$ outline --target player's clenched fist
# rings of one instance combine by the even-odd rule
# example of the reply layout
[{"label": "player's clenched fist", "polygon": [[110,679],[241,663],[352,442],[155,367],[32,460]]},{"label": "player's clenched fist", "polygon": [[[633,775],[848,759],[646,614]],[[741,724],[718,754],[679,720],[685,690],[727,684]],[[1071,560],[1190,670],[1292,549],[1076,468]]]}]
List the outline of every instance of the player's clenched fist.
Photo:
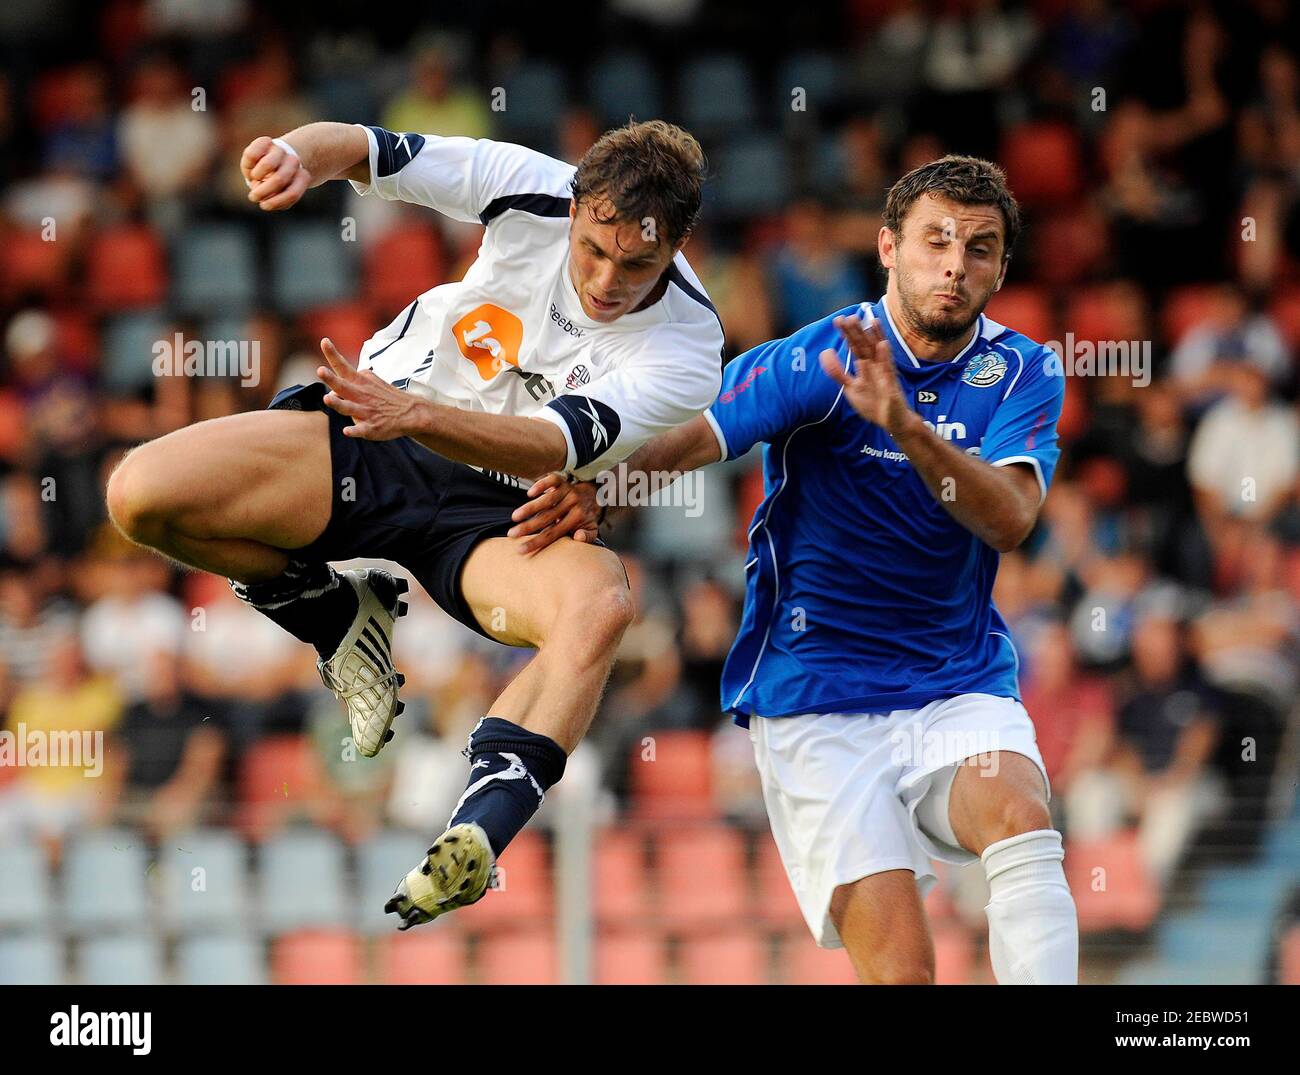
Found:
[{"label": "player's clenched fist", "polygon": [[286,209],[295,204],[312,184],[313,177],[296,152],[284,140],[261,136],[250,143],[243,152],[240,163],[241,171],[249,188],[248,198],[266,212]]}]

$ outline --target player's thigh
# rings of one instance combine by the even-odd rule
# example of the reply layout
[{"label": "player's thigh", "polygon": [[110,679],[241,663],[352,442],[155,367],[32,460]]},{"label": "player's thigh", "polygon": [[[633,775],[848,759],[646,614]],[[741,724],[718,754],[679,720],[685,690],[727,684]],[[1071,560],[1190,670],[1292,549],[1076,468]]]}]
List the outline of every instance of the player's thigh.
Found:
[{"label": "player's thigh", "polygon": [[914,873],[910,870],[896,869],[873,874],[839,886],[831,896],[830,915],[861,981],[871,984],[930,984],[934,977],[934,947]]},{"label": "player's thigh", "polygon": [[509,645],[542,647],[562,629],[598,642],[622,633],[634,614],[625,572],[616,554],[608,548],[563,538],[531,557],[520,552],[521,539],[498,537],[480,542],[467,558],[460,575],[461,594],[484,630],[495,639]]},{"label": "player's thigh", "polygon": [[976,854],[981,854],[989,844],[1023,833],[1052,827],[1047,801],[1047,788],[1038,765],[1024,754],[1003,750],[975,756],[958,766],[949,794],[948,814],[953,833],[962,847]]},{"label": "player's thigh", "polygon": [[328,418],[323,412],[268,410],[228,416],[197,423],[146,443],[130,452],[112,475],[107,492],[110,513],[128,533],[162,524],[194,538],[245,538],[284,548],[297,548],[313,542],[328,525],[332,503],[332,476]]}]

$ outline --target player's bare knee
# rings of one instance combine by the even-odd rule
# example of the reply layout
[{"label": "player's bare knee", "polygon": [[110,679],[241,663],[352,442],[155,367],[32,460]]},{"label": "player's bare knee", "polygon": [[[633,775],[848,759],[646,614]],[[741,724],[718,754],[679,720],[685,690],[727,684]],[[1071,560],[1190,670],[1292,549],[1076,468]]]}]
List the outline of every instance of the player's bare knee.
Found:
[{"label": "player's bare knee", "polygon": [[635,619],[635,606],[630,592],[621,578],[602,583],[587,593],[579,604],[587,634],[593,644],[602,649],[611,651],[617,647],[627,629]]},{"label": "player's bare knee", "polygon": [[1049,810],[1043,802],[1028,796],[1013,796],[1004,800],[994,812],[984,827],[983,842],[985,846],[1015,836],[1052,827]]},{"label": "player's bare knee", "polygon": [[148,476],[148,463],[142,461],[140,449],[136,447],[124,457],[111,474],[106,491],[106,504],[109,515],[115,526],[131,541],[144,545],[153,545],[159,540],[165,528],[165,520],[160,503],[152,491],[153,486]]}]

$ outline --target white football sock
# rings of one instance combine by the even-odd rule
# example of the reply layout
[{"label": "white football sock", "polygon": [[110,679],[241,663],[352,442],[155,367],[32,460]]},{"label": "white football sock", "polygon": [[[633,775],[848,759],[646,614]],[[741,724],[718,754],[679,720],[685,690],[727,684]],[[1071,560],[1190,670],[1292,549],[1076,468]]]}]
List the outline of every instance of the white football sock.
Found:
[{"label": "white football sock", "polygon": [[999,984],[1078,984],[1078,923],[1075,905],[1064,876],[1062,862],[1064,855],[1060,833],[1049,828],[1016,835],[989,845],[981,856],[990,888],[991,898],[985,909],[988,920],[990,955],[994,974]]}]

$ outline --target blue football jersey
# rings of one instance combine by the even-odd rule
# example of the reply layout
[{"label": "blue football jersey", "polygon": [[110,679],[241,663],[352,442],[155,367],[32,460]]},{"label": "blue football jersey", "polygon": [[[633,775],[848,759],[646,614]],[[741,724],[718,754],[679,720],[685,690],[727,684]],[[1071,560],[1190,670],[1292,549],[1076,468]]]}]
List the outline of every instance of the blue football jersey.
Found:
[{"label": "blue football jersey", "polygon": [[1045,498],[1059,454],[1056,428],[1064,396],[1064,378],[1053,351],[981,315],[971,343],[950,362],[919,361],[900,338],[882,301],[840,311],[785,338],[751,349],[726,366],[720,395],[706,414],[728,460],[762,442],[765,497],[752,519],[745,569],[747,589],[741,627],[723,669],[722,706],[745,725],[751,715],[774,717],[815,712],[877,712],[922,706],[937,699],[973,692],[1018,699],[1018,658],[1007,627],[990,599],[1000,555],[950,516],[885,430],[859,416],[820,366],[819,353],[831,347],[850,365],[848,346],[831,322],[834,316],[858,314],[867,320],[879,319],[893,350],[900,386],[912,406],[945,441],[996,466],[1019,462],[1033,468]]}]

